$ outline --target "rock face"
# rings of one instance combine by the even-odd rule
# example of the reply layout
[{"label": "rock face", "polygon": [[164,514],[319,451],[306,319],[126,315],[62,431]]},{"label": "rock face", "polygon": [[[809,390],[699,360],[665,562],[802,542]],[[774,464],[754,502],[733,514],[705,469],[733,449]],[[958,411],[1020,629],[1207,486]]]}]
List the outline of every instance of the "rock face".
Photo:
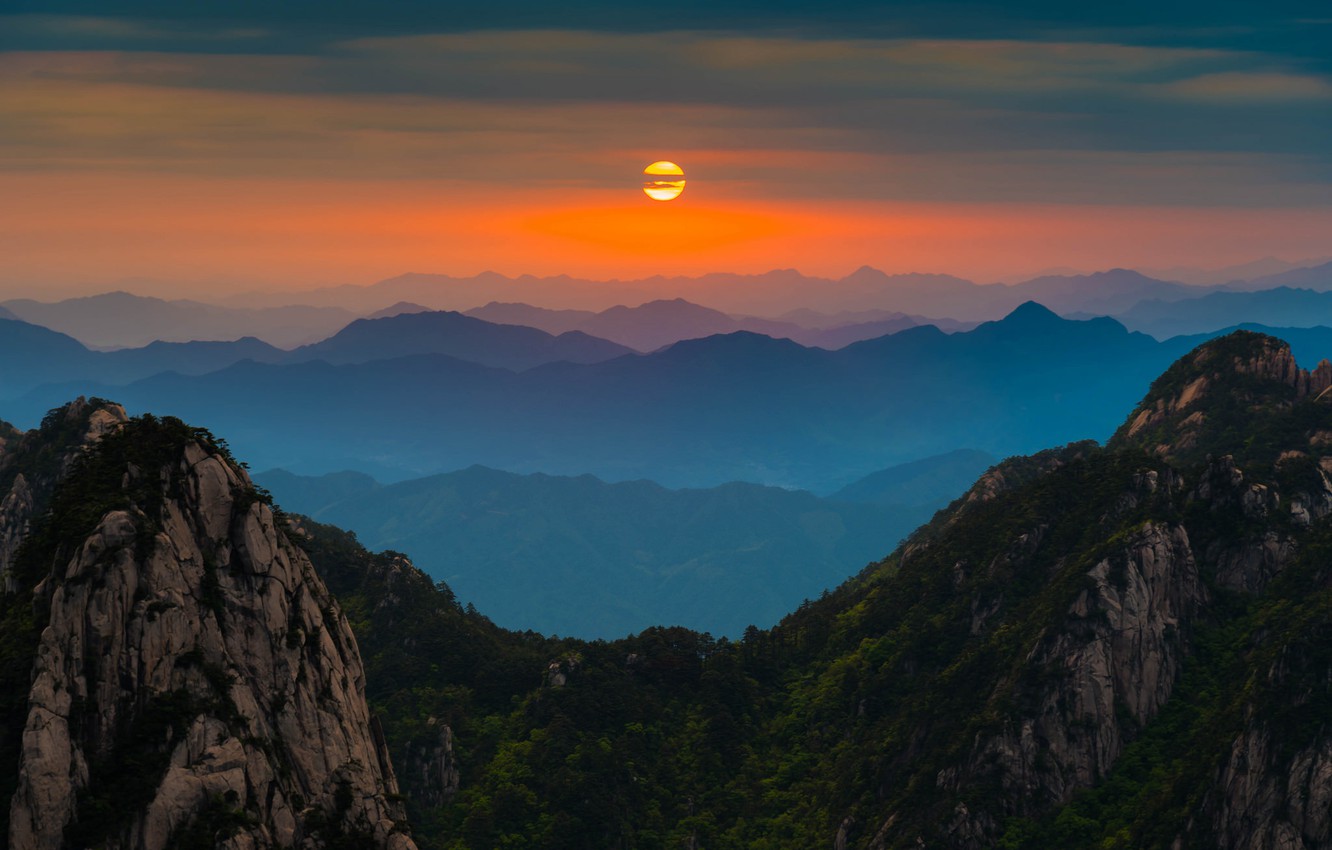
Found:
[{"label": "rock face", "polygon": [[[348,623],[304,554],[289,541],[272,509],[257,496],[244,473],[204,435],[168,420],[130,423],[96,448],[97,463],[73,466],[61,492],[78,491],[80,499],[57,500],[48,521],[68,527],[72,506],[99,499],[111,506],[80,539],[59,541],[48,554],[51,569],[35,590],[50,611],[38,645],[22,739],[18,787],[9,806],[9,848],[97,847],[157,850],[188,842],[227,848],[319,847],[340,838],[359,846],[407,850],[415,846],[402,830],[395,775],[365,702],[362,664]],[[93,413],[89,431],[113,432],[115,424]]]},{"label": "rock face", "polygon": [[1219,776],[1220,799],[1213,826],[1220,847],[1253,850],[1300,850],[1304,848],[1327,847],[1332,840],[1332,741],[1323,740],[1318,746],[1305,748],[1291,756],[1283,756],[1269,729],[1258,727],[1247,731],[1233,742],[1231,754]]},{"label": "rock face", "polygon": [[17,472],[8,492],[0,502],[0,590],[6,593],[14,593],[19,589],[10,568],[19,547],[30,531],[35,507],[34,496],[25,476]]},{"label": "rock face", "polygon": [[1153,384],[1152,390],[1111,441],[1111,446],[1140,445],[1164,457],[1181,458],[1199,446],[1199,439],[1209,430],[1220,433],[1214,420],[1251,404],[1286,406],[1307,398],[1322,398],[1332,386],[1332,362],[1323,359],[1312,371],[1299,368],[1287,343],[1271,337],[1242,331],[1203,346],[1179,361]]},{"label": "rock face", "polygon": [[6,493],[0,500],[0,588],[6,593],[15,593],[19,588],[10,568],[19,546],[29,533],[34,519],[44,507],[55,487],[77,457],[104,435],[118,430],[129,418],[121,405],[100,401],[90,402],[81,398],[49,414],[40,430],[24,435],[16,431],[0,441],[0,491]]},{"label": "rock face", "polygon": [[461,775],[453,749],[453,731],[447,724],[439,724],[439,734],[435,742],[424,744],[409,742],[404,773],[410,776],[412,788],[417,789],[423,805],[432,807],[441,806],[456,794],[461,784]]},{"label": "rock face", "polygon": [[[977,743],[974,754],[962,769],[945,771],[939,785],[956,789],[979,782],[996,780],[1012,798],[1037,811],[1066,802],[1077,789],[1088,787],[1108,773],[1135,729],[1151,720],[1170,696],[1188,646],[1178,626],[1194,617],[1207,598],[1183,527],[1146,525],[1121,551],[1096,563],[1087,574],[1089,587],[1080,593],[1068,611],[1068,623],[1033,649],[1028,664],[1053,671],[1046,681],[1023,695],[1024,703],[1038,706],[1019,723]],[[985,833],[995,825],[987,823],[966,830],[981,840],[961,842],[962,846],[983,846]]]}]

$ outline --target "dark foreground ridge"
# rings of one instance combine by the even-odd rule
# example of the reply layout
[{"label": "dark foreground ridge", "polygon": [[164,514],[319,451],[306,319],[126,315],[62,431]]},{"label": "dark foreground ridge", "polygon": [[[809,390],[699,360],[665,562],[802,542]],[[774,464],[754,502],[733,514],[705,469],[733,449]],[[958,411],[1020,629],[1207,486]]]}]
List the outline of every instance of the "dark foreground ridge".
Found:
[{"label": "dark foreground ridge", "polygon": [[[1106,449],[1087,442],[1001,463],[884,561],[778,624],[734,642],[665,627],[616,642],[557,640],[498,629],[395,553],[369,554],[343,531],[272,513],[214,442],[190,431],[204,459],[162,479],[142,470],[178,469],[176,447],[165,465],[137,455],[148,425],[135,421],[93,450],[65,480],[93,474],[116,504],[90,501],[61,486],[11,569],[19,589],[5,598],[5,676],[82,669],[88,699],[122,706],[120,684],[166,666],[192,699],[216,704],[188,715],[227,736],[237,721],[222,692],[261,742],[284,711],[298,711],[305,740],[364,740],[363,784],[342,795],[337,765],[327,765],[325,794],[306,797],[295,840],[308,841],[321,829],[379,828],[376,840],[406,842],[392,831],[392,773],[360,704],[354,645],[331,598],[316,603],[302,626],[263,632],[265,601],[261,564],[313,564],[341,603],[365,658],[366,693],[399,771],[415,842],[423,848],[672,848],[885,850],[889,848],[1307,848],[1332,846],[1332,731],[1325,722],[1332,708],[1332,409],[1320,388],[1332,366],[1301,373],[1280,340],[1238,333],[1198,348],[1164,374]],[[77,655],[36,648],[38,630],[21,615],[49,595],[51,623],[65,622],[55,599],[118,599],[115,617],[185,617],[172,596],[111,593],[125,564],[153,573],[167,540],[190,539],[199,550],[197,588],[179,600],[206,637],[200,658],[162,662],[143,640],[86,642]],[[261,745],[233,736],[261,768],[242,785],[278,789],[272,797],[197,793],[174,827],[257,836],[277,822],[264,801],[296,794]],[[208,653],[251,641],[254,628],[267,655],[305,666],[313,695],[289,694],[314,712],[245,701],[256,688],[250,655]],[[139,846],[163,783],[113,810],[108,846]],[[11,847],[31,805],[28,735],[5,726],[6,757],[23,768],[10,817]],[[89,778],[127,752],[108,742],[101,708],[78,725]],[[226,512],[204,510],[197,494],[213,458],[232,495]],[[137,511],[164,525],[108,544],[111,518]],[[188,742],[165,720],[153,751],[188,752]],[[13,495],[12,446],[31,437],[7,434],[0,486]],[[45,697],[36,686],[4,715],[28,718]],[[244,529],[253,527],[276,554],[257,558]],[[78,827],[97,792],[73,796]],[[95,672],[135,658],[115,681]],[[323,675],[339,656],[348,680]],[[323,584],[302,572],[312,601]],[[230,553],[208,567],[202,552]],[[283,846],[272,836],[245,846]]]}]

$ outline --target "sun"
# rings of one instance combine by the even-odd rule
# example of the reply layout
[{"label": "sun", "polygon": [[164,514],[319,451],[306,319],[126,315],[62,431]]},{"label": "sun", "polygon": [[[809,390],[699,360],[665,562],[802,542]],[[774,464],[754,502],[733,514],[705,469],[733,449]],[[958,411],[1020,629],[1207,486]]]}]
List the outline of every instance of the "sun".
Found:
[{"label": "sun", "polygon": [[643,184],[643,192],[650,198],[657,201],[669,201],[679,197],[684,190],[685,182],[683,169],[678,165],[669,161],[658,161],[650,164],[644,169],[643,174],[646,178]]}]

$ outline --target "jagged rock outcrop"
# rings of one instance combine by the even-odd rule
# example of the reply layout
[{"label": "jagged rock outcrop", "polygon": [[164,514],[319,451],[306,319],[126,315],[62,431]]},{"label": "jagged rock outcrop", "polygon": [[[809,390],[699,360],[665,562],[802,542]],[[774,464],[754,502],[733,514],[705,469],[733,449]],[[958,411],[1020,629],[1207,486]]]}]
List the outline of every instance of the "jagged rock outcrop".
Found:
[{"label": "jagged rock outcrop", "polygon": [[19,546],[29,533],[35,509],[35,497],[23,473],[16,473],[8,493],[0,501],[0,591],[13,594],[19,588],[10,568]]},{"label": "jagged rock outcrop", "polygon": [[79,399],[49,414],[42,428],[25,435],[0,422],[8,436],[0,442],[0,492],[6,492],[0,499],[0,592],[13,593],[19,589],[10,567],[20,545],[30,531],[34,520],[43,509],[56,485],[81,453],[103,436],[120,428],[128,418],[122,406],[108,401]]},{"label": "jagged rock outcrop", "polygon": [[[1043,636],[1026,657],[1026,669],[1046,671],[1040,680],[1015,684],[1017,702],[1031,708],[991,736],[978,739],[966,763],[940,771],[938,786],[956,793],[977,786],[997,786],[1010,803],[1003,815],[1027,815],[1067,802],[1076,790],[1088,787],[1107,774],[1138,727],[1149,722],[1170,696],[1189,646],[1181,625],[1194,617],[1207,598],[1185,530],[1181,526],[1146,524],[1120,551],[1098,561],[1086,574],[1089,582],[1072,603],[1064,626]],[[960,801],[946,830],[952,846],[970,848],[988,847],[999,824],[994,811],[972,810]]]},{"label": "jagged rock outcrop", "polygon": [[1010,458],[986,471],[962,497],[963,505],[988,502],[1003,493],[1010,492],[1039,476],[1063,467],[1084,457],[1089,452],[1099,448],[1093,441],[1083,441],[1058,448],[1046,450],[1028,457]]},{"label": "jagged rock outcrop", "polygon": [[1210,826],[1216,838],[1216,846],[1225,850],[1311,850],[1332,845],[1332,740],[1327,739],[1292,754],[1283,754],[1270,729],[1259,723],[1234,739],[1229,756],[1216,783],[1216,811]]},{"label": "jagged rock outcrop", "polygon": [[405,777],[410,776],[410,786],[416,789],[422,805],[433,807],[442,805],[449,800],[458,792],[461,782],[461,775],[453,747],[453,730],[446,724],[440,724],[436,718],[429,718],[427,725],[439,728],[438,736],[432,741],[408,743],[402,771]]},{"label": "jagged rock outcrop", "polygon": [[89,431],[107,435],[84,463],[72,465],[46,522],[73,529],[93,505],[107,505],[77,539],[46,535],[49,551],[27,554],[51,565],[35,592],[49,612],[37,648],[20,757],[18,787],[9,806],[9,847],[14,850],[94,846],[156,850],[190,840],[228,848],[320,847],[339,836],[360,846],[410,850],[392,766],[365,702],[363,668],[349,624],[302,551],[289,541],[273,511],[256,493],[245,474],[207,436],[171,420],[132,421],[116,434],[116,424],[92,412]]},{"label": "jagged rock outcrop", "polygon": [[1164,457],[1186,459],[1192,451],[1210,448],[1199,444],[1204,435],[1221,436],[1230,422],[1216,421],[1237,419],[1266,409],[1285,408],[1307,398],[1323,399],[1332,385],[1332,362],[1323,359],[1311,372],[1299,367],[1287,343],[1262,334],[1240,331],[1201,346],[1173,366],[1152,385],[1151,391],[1109,443],[1113,447],[1138,444]]}]

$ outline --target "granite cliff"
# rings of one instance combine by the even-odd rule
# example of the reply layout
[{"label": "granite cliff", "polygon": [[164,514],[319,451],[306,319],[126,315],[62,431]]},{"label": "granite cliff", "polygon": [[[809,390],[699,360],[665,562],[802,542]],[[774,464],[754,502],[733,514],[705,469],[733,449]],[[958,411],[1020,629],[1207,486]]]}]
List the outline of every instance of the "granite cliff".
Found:
[{"label": "granite cliff", "polygon": [[172,419],[127,419],[118,406],[80,401],[52,413],[37,431],[7,438],[0,466],[8,491],[0,512],[0,547],[5,577],[6,685],[13,688],[3,729],[6,770],[14,772],[6,815],[9,848],[99,847],[144,850],[172,847],[278,848],[354,847],[411,848],[385,742],[365,703],[363,666],[348,621],[300,548],[291,543],[282,521],[219,442]]}]

